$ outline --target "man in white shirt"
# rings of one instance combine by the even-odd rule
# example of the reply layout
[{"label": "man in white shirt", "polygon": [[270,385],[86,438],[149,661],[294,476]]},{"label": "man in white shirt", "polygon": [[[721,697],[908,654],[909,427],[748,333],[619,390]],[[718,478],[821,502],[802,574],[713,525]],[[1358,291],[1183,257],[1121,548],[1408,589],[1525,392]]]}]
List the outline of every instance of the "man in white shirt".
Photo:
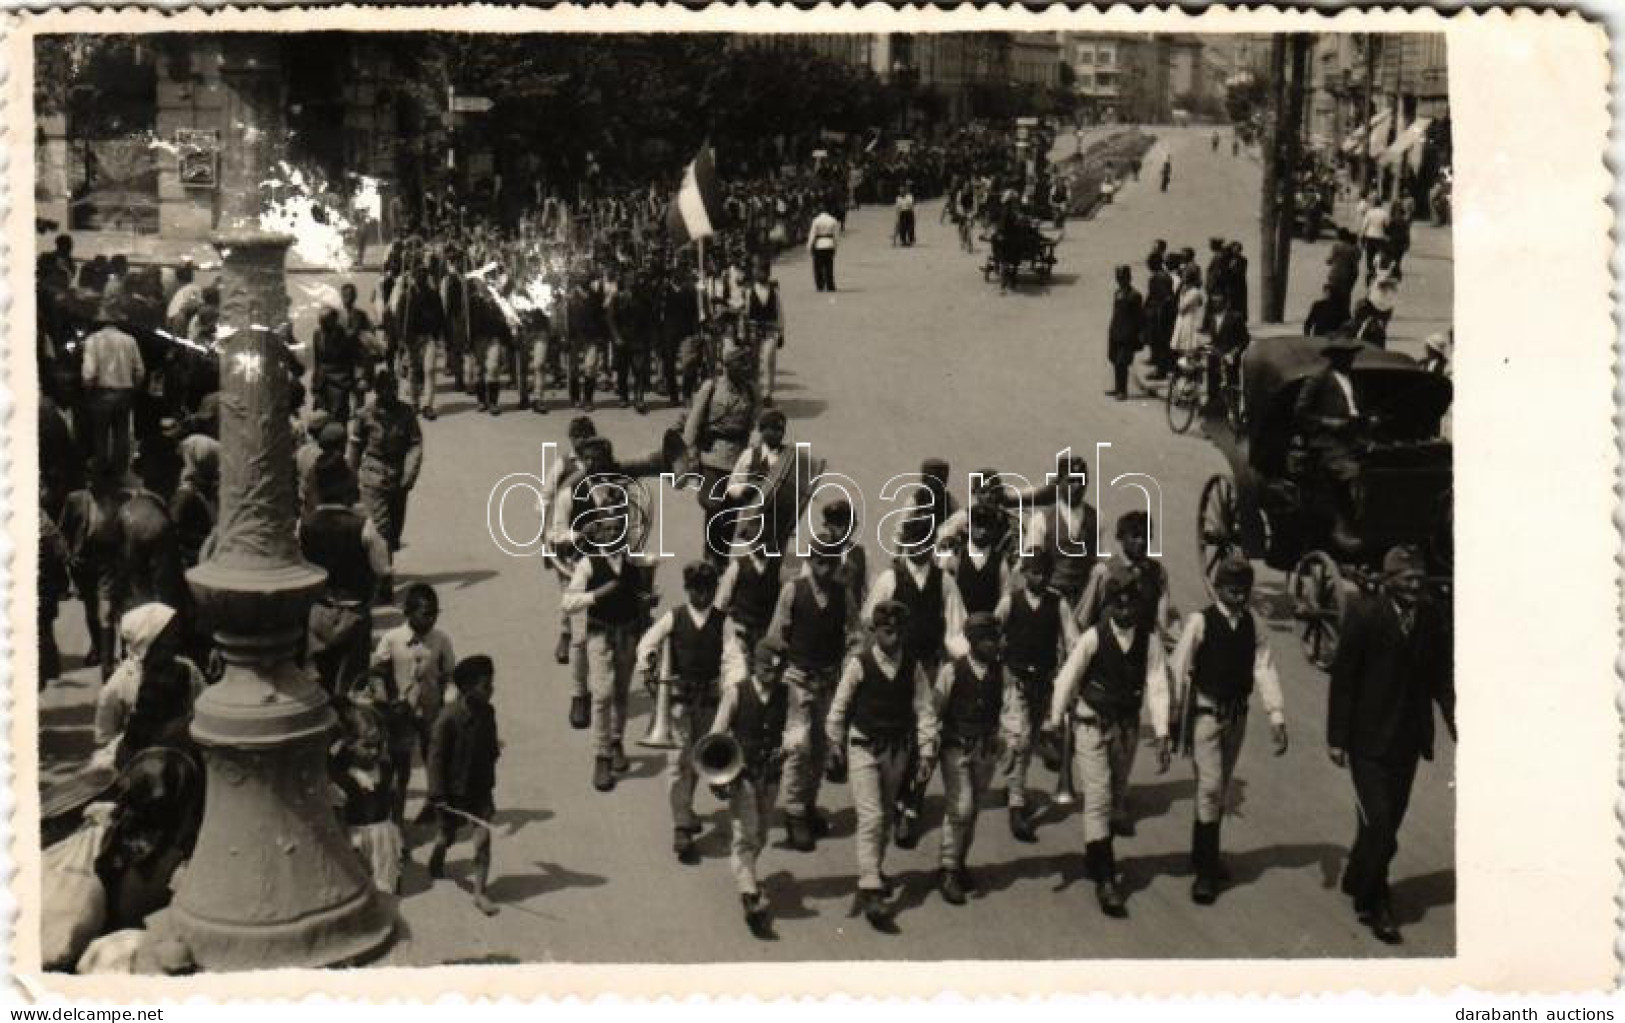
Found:
[{"label": "man in white shirt", "polygon": [[136,340],[117,325],[111,302],[104,302],[102,311],[98,314],[99,328],[85,339],[82,360],[82,377],[88,400],[91,454],[97,465],[106,468],[120,478],[129,464],[131,447],[131,413],[135,388],[143,382],[146,371]]},{"label": "man in white shirt", "polygon": [[829,204],[827,200],[822,204],[821,212],[813,220],[810,226],[807,247],[812,257],[815,287],[819,291],[835,291],[834,262],[840,225],[838,220],[829,209]]},{"label": "man in white shirt", "polygon": [[896,221],[894,240],[896,244],[910,248],[915,242],[915,202],[910,182],[905,181],[895,199]]},{"label": "man in white shirt", "polygon": [[1375,261],[1378,254],[1386,250],[1389,216],[1388,208],[1379,202],[1373,202],[1361,215],[1359,226],[1367,280],[1371,279],[1375,271]]}]

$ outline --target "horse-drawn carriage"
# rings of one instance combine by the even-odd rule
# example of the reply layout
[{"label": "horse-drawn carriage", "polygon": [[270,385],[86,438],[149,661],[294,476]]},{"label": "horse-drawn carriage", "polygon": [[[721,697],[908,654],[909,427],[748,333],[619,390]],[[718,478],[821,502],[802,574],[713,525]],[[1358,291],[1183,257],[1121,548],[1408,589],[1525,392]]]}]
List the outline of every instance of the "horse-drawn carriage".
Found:
[{"label": "horse-drawn carriage", "polygon": [[1325,367],[1322,339],[1289,337],[1256,340],[1244,355],[1242,373],[1249,418],[1244,432],[1219,442],[1233,471],[1211,477],[1202,489],[1198,511],[1198,547],[1208,574],[1228,552],[1238,551],[1288,573],[1287,591],[1307,658],[1318,667],[1327,668],[1335,655],[1343,611],[1353,590],[1373,588],[1384,553],[1395,544],[1414,544],[1423,549],[1433,589],[1448,598],[1453,561],[1452,446],[1439,432],[1452,395],[1451,382],[1403,354],[1365,346],[1357,353],[1350,376],[1360,416],[1354,427],[1359,472],[1349,491],[1352,506],[1340,507],[1339,487],[1351,486],[1328,475],[1296,426],[1295,406],[1304,382]]},{"label": "horse-drawn carriage", "polygon": [[1029,270],[1040,283],[1048,283],[1057,260],[1054,251],[1064,232],[1049,233],[1042,228],[1037,220],[1022,215],[1013,215],[1005,218],[992,232],[989,258],[982,268],[985,280],[990,281],[997,277],[1004,289],[1014,287],[1023,268]]}]

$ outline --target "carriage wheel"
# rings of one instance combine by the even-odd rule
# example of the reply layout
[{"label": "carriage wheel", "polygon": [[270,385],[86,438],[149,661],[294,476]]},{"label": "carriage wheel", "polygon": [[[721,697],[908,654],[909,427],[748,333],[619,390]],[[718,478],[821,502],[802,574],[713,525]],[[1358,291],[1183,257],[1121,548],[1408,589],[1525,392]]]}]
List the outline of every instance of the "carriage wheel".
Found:
[{"label": "carriage wheel", "polygon": [[1211,578],[1215,568],[1228,553],[1241,550],[1241,526],[1235,489],[1230,477],[1216,474],[1208,479],[1201,493],[1198,511],[1198,548],[1202,562],[1204,578]]},{"label": "carriage wheel", "polygon": [[1194,374],[1186,372],[1176,363],[1168,378],[1164,397],[1167,420],[1171,430],[1177,434],[1186,433],[1194,421],[1202,399],[1202,381]]},{"label": "carriage wheel", "polygon": [[1336,656],[1346,602],[1346,589],[1342,572],[1336,561],[1324,552],[1316,550],[1305,554],[1294,568],[1289,579],[1288,591],[1292,600],[1293,616],[1298,623],[1299,636],[1306,658],[1317,668],[1327,670]]}]

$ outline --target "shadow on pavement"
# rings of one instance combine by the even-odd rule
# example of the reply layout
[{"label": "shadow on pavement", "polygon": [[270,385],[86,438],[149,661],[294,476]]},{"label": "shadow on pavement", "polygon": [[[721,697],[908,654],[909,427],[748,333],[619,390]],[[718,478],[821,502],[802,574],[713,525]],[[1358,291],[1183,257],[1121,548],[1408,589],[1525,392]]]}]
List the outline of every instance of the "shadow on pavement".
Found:
[{"label": "shadow on pavement", "polygon": [[[1456,898],[1456,875],[1452,868],[1422,875],[1404,878],[1390,885],[1394,913],[1397,921],[1401,925],[1420,923],[1430,909],[1453,904]],[[1342,850],[1338,848],[1337,853],[1341,855]]]},{"label": "shadow on pavement", "polygon": [[521,903],[546,894],[572,888],[598,887],[608,883],[604,876],[573,871],[560,865],[541,861],[535,861],[538,872],[529,874],[507,874],[490,881],[487,890],[488,897],[500,904]]}]

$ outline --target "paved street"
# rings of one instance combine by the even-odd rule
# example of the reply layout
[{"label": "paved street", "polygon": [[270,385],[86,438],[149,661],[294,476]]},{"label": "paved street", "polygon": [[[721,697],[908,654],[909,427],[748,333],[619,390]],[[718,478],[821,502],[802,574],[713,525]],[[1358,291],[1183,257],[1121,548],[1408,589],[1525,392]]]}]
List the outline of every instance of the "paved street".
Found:
[{"label": "paved street", "polygon": [[[1375,943],[1334,886],[1355,822],[1351,787],[1324,752],[1325,676],[1306,664],[1284,616],[1281,574],[1259,567],[1258,610],[1273,621],[1293,748],[1273,759],[1261,713],[1242,755],[1224,840],[1235,881],[1213,908],[1194,907],[1188,896],[1192,780],[1186,761],[1159,778],[1150,752],[1142,749],[1130,794],[1139,833],[1117,843],[1132,918],[1113,922],[1100,914],[1084,871],[1080,820],[1050,806],[1034,846],[1010,839],[1002,806],[987,806],[970,860],[986,891],[963,908],[947,906],[933,888],[942,787],[933,781],[925,837],[915,851],[889,853],[888,871],[903,884],[898,937],[880,936],[850,912],[855,882],[854,817],[845,786],[826,789],[835,833],[812,855],[785,850],[778,826],[761,864],[780,939],[759,943],[744,929],[727,867],[726,812],[702,790],[702,866],[684,867],[672,857],[662,755],[633,748],[632,775],[608,796],[591,790],[588,733],[568,730],[566,671],[552,662],[558,589],[539,561],[505,557],[486,535],[486,494],[505,473],[540,472],[543,441],[563,442],[569,412],[514,413],[494,419],[474,414],[472,400],[456,394],[439,421],[426,425],[426,464],[409,513],[397,582],[429,581],[441,594],[443,627],[461,655],[486,651],[499,667],[495,703],[506,748],[499,770],[492,895],[503,911],[487,920],[468,901],[466,845],[453,850],[450,881],[429,887],[421,845],[405,876],[402,909],[412,937],[391,959],[404,964],[558,961],[696,962],[765,960],[1450,955],[1455,945],[1452,749],[1421,769],[1394,869],[1396,907],[1407,942],[1396,950]],[[1167,528],[1163,545],[1177,605],[1188,612],[1204,603],[1195,557],[1195,511],[1202,482],[1226,464],[1203,438],[1170,434],[1158,400],[1109,401],[1105,338],[1114,264],[1132,264],[1138,286],[1153,237],[1205,253],[1209,236],[1243,239],[1253,269],[1252,306],[1258,308],[1258,163],[1208,148],[1209,129],[1161,129],[1141,175],[1093,220],[1070,223],[1053,283],[1002,296],[978,272],[987,247],[967,256],[933,203],[921,208],[918,247],[891,249],[889,209],[854,211],[837,261],[837,294],[814,293],[804,252],[780,262],[789,336],[779,364],[790,434],[857,481],[867,502],[863,536],[874,564],[882,482],[934,455],[950,459],[962,500],[965,473],[990,465],[1040,481],[1058,449],[1110,444],[1095,480],[1141,471],[1161,482]],[[1420,225],[1392,331],[1399,349],[1419,354],[1423,336],[1448,324],[1452,298],[1448,233]],[[43,770],[48,778],[88,752],[93,673],[79,671],[42,696]],[[691,494],[665,493],[662,523],[668,551],[657,582],[668,603],[680,598],[680,564],[698,551],[699,516]],[[622,454],[649,451],[678,412],[658,408],[645,418],[614,408],[594,417]],[[1325,243],[1294,246],[1288,322],[1299,325],[1324,276]],[[78,605],[64,605],[58,633],[69,656],[85,649]],[[1107,526],[1140,498],[1126,489],[1093,496]],[[514,499],[507,522],[513,536],[530,536],[536,523]],[[642,736],[650,700],[637,692],[627,738]],[[1175,169],[1169,193],[1158,193],[1154,173],[1167,151]],[[395,608],[383,610],[380,628],[400,620]]]}]

